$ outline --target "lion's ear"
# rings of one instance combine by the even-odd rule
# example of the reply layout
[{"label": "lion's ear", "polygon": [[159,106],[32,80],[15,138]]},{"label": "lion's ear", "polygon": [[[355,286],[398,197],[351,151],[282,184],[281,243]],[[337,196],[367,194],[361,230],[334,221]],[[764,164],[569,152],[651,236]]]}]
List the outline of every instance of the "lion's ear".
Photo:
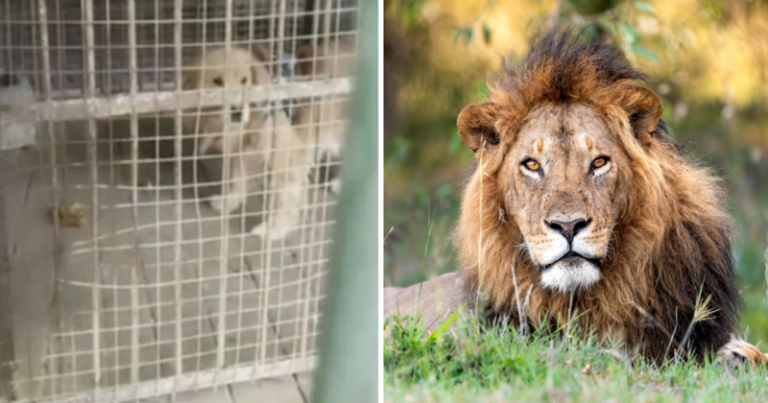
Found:
[{"label": "lion's ear", "polygon": [[663,109],[662,103],[659,97],[650,89],[643,87],[634,87],[625,93],[622,104],[629,117],[630,124],[635,135],[638,139],[642,139],[656,130],[662,115]]},{"label": "lion's ear", "polygon": [[464,108],[459,115],[457,123],[461,140],[470,148],[475,152],[484,144],[488,146],[498,145],[500,141],[500,137],[496,127],[496,123],[499,115],[499,109],[498,105],[492,102],[479,103],[471,104]]}]

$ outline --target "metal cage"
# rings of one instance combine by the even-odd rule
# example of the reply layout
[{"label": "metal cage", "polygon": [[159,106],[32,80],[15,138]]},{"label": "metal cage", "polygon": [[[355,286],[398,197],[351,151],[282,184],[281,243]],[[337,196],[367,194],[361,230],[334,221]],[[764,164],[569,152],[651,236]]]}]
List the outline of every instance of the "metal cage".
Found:
[{"label": "metal cage", "polygon": [[[323,150],[320,132],[342,133],[346,124],[345,113],[324,113],[326,106],[344,109],[354,80],[352,71],[324,71],[316,67],[340,55],[318,50],[341,37],[357,44],[359,0],[0,0],[0,241],[5,263],[0,270],[0,401],[112,401],[137,400],[309,370],[314,366],[337,197],[330,187],[340,161]],[[226,145],[249,138],[241,124],[235,141],[221,131],[222,152],[208,154],[199,151],[200,133],[185,129],[184,118],[220,113],[225,127],[232,127],[228,107],[248,105],[269,123],[284,115],[295,133],[306,141],[285,147],[310,154],[303,167],[287,164],[282,170],[300,169],[302,203],[280,203],[276,196],[279,172],[268,163],[251,163],[243,148]],[[270,80],[236,89],[186,88],[182,85],[191,63],[214,47],[261,52]],[[234,169],[245,167],[247,191],[238,209],[215,211],[207,201],[211,194],[227,198]],[[270,240],[268,232],[250,232],[282,209],[299,212],[285,237]],[[276,139],[254,149],[266,162],[286,158]],[[280,130],[268,130],[258,137],[281,136]],[[302,62],[313,66],[309,73],[298,71]],[[302,60],[300,48],[312,50]]]}]

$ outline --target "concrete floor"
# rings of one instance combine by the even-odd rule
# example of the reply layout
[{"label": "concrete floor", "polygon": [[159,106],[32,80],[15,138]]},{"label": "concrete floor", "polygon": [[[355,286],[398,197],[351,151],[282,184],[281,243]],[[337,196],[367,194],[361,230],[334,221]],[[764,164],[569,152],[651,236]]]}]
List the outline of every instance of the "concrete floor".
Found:
[{"label": "concrete floor", "polygon": [[[311,396],[312,373],[302,373],[290,376],[286,376],[224,386],[219,388],[208,388],[203,390],[184,392],[177,395],[143,400],[147,403],[231,403],[308,403]],[[0,396],[0,403],[10,403],[9,401]]]},{"label": "concrete floor", "polygon": [[[295,376],[287,376],[271,379],[260,380],[252,383],[235,384],[218,390],[209,389],[202,391],[179,394],[175,399],[174,403],[270,403],[274,402],[285,403],[305,403],[309,402],[311,391],[312,373],[303,373]],[[172,403],[171,397],[156,401]]]}]

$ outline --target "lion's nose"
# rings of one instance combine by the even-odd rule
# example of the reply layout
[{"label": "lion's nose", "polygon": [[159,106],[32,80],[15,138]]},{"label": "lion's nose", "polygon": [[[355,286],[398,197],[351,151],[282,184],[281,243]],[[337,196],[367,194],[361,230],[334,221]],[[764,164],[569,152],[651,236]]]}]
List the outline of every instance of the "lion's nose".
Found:
[{"label": "lion's nose", "polygon": [[569,245],[573,243],[573,238],[582,230],[590,224],[592,220],[577,219],[572,221],[566,222],[557,221],[545,222],[549,227],[564,236],[568,240]]}]

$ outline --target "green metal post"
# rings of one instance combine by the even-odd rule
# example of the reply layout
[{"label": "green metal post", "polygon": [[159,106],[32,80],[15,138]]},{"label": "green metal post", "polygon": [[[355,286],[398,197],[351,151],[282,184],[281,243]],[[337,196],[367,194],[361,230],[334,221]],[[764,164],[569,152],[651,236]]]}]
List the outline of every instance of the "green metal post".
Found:
[{"label": "green metal post", "polygon": [[359,59],[352,109],[352,120],[344,154],[342,173],[342,188],[338,208],[338,224],[335,236],[325,308],[319,367],[316,372],[312,402],[320,403],[361,403],[376,402],[378,398],[378,285],[378,171],[378,40],[377,0],[361,0]]}]

